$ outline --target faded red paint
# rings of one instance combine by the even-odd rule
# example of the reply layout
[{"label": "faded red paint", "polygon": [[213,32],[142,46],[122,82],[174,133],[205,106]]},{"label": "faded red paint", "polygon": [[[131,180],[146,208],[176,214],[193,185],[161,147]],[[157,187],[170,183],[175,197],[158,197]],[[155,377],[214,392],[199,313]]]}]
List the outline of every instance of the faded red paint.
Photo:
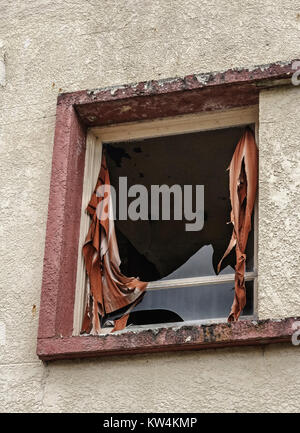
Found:
[{"label": "faded red paint", "polygon": [[[111,340],[112,336],[108,337],[71,337],[72,331],[79,233],[85,150],[86,127],[91,126],[150,119],[181,114],[251,105],[257,103],[259,91],[257,84],[291,77],[294,72],[291,63],[278,63],[250,69],[232,69],[224,72],[190,75],[183,78],[146,82],[90,91],[82,91],[59,95],[57,103],[57,112],[52,167],[46,238],[38,338],[38,354],[43,359],[59,357],[82,356],[93,356],[100,353],[111,353],[109,347],[102,342],[118,341],[115,352],[120,353],[125,347],[134,352],[152,350],[175,350],[186,346],[181,337],[181,332],[168,329],[159,332],[158,337],[154,339],[154,334],[138,333],[151,341],[145,344],[144,338],[131,333],[121,336],[117,336],[118,340]],[[243,340],[239,326],[232,328],[231,335],[226,344],[240,344]],[[185,327],[188,336],[199,335],[209,328],[197,327],[189,328]],[[204,343],[200,337],[193,347],[202,347]],[[227,328],[222,328],[225,333],[229,332]]]},{"label": "faded red paint", "polygon": [[292,324],[300,318],[289,318],[280,320],[244,321],[208,325],[188,326],[183,326],[176,329],[172,328],[164,328],[134,332],[129,330],[120,334],[110,334],[103,336],[86,336],[48,339],[40,339],[38,345],[38,356],[43,360],[47,360],[80,357],[89,357],[138,353],[183,350],[207,349],[230,346],[251,345],[260,345],[264,344],[290,342],[293,331]]},{"label": "faded red paint", "polygon": [[60,95],[59,100],[75,106],[80,117],[85,124],[91,126],[150,119],[189,113],[231,108],[256,104],[258,100],[259,89],[257,83],[261,86],[271,80],[288,79],[295,72],[292,68],[293,61],[288,63],[277,63],[245,69],[232,69],[222,72],[189,75],[183,78],[178,78],[155,81],[151,81],[88,91],[83,91]]},{"label": "faded red paint", "polygon": [[39,324],[38,338],[47,338],[59,335],[71,335],[73,327],[73,315],[75,291],[78,245],[80,223],[82,190],[85,152],[85,129],[82,125],[72,105],[59,104],[57,108],[50,191],[46,236]]},{"label": "faded red paint", "polygon": [[258,91],[255,86],[251,85],[246,86],[236,85],[226,87],[221,86],[204,88],[193,90],[168,93],[163,95],[141,96],[130,99],[124,99],[90,103],[76,108],[79,115],[88,126],[92,126],[143,120],[187,114],[208,111],[218,110],[258,104]]}]

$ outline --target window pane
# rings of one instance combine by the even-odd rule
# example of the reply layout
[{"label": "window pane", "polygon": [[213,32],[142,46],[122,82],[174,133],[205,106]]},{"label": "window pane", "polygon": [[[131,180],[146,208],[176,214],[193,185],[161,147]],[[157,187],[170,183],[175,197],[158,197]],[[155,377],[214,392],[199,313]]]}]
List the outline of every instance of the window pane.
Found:
[{"label": "window pane", "polygon": [[[213,266],[213,249],[212,245],[208,245],[201,248],[181,266],[173,272],[160,280],[178,279],[194,277],[201,276],[205,276],[214,275],[215,273]],[[220,274],[231,274],[235,272],[233,267],[228,266],[221,271]]]},{"label": "window pane", "polygon": [[[138,315],[136,324],[161,323],[175,321],[204,320],[203,319],[223,318],[227,317],[230,311],[234,296],[234,283],[221,283],[223,284],[200,286],[173,288],[160,290],[149,290],[142,301],[133,311],[130,318],[129,323],[135,324],[135,312],[142,311]],[[246,283],[246,289],[247,303],[243,315],[253,315],[253,280]],[[180,317],[175,320],[171,319],[175,313]],[[145,317],[145,322],[141,323],[143,316]]]}]

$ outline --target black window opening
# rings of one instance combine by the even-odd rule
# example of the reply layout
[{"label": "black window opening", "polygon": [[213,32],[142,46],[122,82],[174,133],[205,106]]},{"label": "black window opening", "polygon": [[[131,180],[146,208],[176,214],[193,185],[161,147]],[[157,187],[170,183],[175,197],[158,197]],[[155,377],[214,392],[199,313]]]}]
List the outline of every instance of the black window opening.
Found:
[{"label": "black window opening", "polygon": [[[227,318],[234,296],[234,277],[235,255],[234,249],[224,261],[220,275],[232,276],[232,281],[197,284],[197,278],[206,277],[215,277],[217,265],[226,249],[232,233],[232,225],[228,223],[230,219],[229,181],[227,169],[237,144],[244,131],[244,127],[232,127],[223,129],[110,143],[105,144],[111,184],[119,194],[119,177],[127,177],[128,188],[136,184],[143,184],[150,193],[151,185],[204,185],[204,225],[202,231],[186,231],[185,224],[191,222],[184,219],[180,221],[172,219],[173,200],[171,195],[171,221],[160,220],[151,220],[151,213],[146,221],[118,220],[118,199],[115,211],[116,218],[115,225],[121,261],[121,270],[125,275],[138,276],[142,281],[158,282],[157,288],[153,282],[141,302],[132,310],[127,325],[142,325]],[[254,315],[254,277],[250,277],[246,283],[247,303],[242,316]],[[252,222],[252,229],[249,236],[246,253],[247,255],[246,272],[253,273],[255,269],[254,256],[254,231]],[[186,278],[195,278],[195,283],[183,284]],[[160,288],[159,283],[166,281],[170,282],[167,288]],[[179,286],[172,287],[172,280],[177,281],[182,280]],[[128,198],[129,205],[135,198]],[[149,192],[149,209],[151,209]]]}]

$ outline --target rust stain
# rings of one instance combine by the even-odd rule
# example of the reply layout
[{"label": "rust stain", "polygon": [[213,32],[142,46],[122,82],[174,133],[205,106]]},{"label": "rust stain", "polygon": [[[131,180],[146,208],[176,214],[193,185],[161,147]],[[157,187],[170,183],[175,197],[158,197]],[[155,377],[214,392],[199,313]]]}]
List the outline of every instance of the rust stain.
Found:
[{"label": "rust stain", "polygon": [[124,113],[131,110],[131,106],[127,105],[123,105],[120,110],[120,113]]}]

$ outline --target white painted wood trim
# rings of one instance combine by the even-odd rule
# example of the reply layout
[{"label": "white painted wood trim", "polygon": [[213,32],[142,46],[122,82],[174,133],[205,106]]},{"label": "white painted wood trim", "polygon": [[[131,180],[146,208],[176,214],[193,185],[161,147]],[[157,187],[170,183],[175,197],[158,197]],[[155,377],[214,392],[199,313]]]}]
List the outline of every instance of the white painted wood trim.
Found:
[{"label": "white painted wood trim", "polygon": [[215,129],[252,124],[258,122],[258,105],[248,107],[236,108],[224,111],[218,111],[193,114],[157,119],[150,121],[129,122],[101,127],[90,128],[96,136],[100,138],[102,142],[113,142],[131,140],[161,136],[187,133]]},{"label": "white painted wood trim", "polygon": [[[259,190],[257,186],[257,194],[255,203],[254,208],[254,228],[253,226],[254,234],[254,256],[253,261],[254,267],[254,271],[256,274],[253,285],[253,314],[258,318],[258,276],[257,278],[258,270],[258,221],[259,215],[258,202],[258,198]],[[259,150],[259,118],[255,123],[255,140]]]},{"label": "white painted wood trim", "polygon": [[[186,278],[179,279],[161,280],[155,281],[149,283],[147,289],[150,290],[158,290],[179,287],[196,286],[209,285],[207,284],[217,285],[223,283],[234,282],[235,278],[235,273],[230,274],[214,275],[209,276]],[[257,275],[256,272],[245,272],[245,281],[250,281],[255,279]]]},{"label": "white painted wood trim", "polygon": [[84,313],[84,309],[86,298],[88,295],[88,281],[86,273],[82,249],[91,221],[90,217],[86,212],[86,208],[93,192],[97,181],[101,165],[102,151],[102,144],[93,133],[89,132],[87,136],[84,175],[82,198],[80,230],[78,252],[77,274],[75,295],[73,329],[73,335],[78,335],[80,332]]}]

